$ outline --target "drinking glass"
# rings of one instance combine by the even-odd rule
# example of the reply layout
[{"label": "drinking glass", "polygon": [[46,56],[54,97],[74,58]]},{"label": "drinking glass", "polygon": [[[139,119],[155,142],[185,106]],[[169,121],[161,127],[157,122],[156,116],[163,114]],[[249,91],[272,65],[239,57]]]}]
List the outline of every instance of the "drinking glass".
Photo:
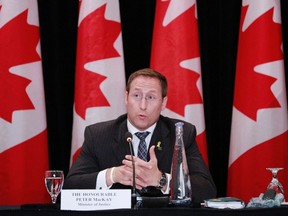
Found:
[{"label": "drinking glass", "polygon": [[284,189],[282,185],[279,181],[277,175],[279,170],[283,170],[285,168],[265,168],[268,170],[272,172],[272,179],[269,184],[267,188],[267,189],[271,189],[275,190],[277,194],[280,193],[282,193],[284,196]]},{"label": "drinking glass", "polygon": [[51,197],[53,205],[54,203],[55,205],[57,198],[57,197],[59,194],[61,192],[64,181],[64,175],[63,171],[59,170],[49,170],[45,171],[45,185],[47,190]]}]

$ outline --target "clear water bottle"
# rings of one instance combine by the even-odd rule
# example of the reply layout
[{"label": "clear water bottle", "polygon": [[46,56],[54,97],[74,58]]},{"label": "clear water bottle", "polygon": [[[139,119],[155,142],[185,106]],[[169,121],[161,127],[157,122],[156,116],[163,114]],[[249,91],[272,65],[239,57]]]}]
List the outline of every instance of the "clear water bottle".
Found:
[{"label": "clear water bottle", "polygon": [[170,204],[178,206],[190,206],[192,202],[191,198],[192,196],[192,191],[187,162],[184,144],[183,139],[183,127],[184,123],[182,122],[178,122],[175,124],[176,136],[175,144],[174,148],[173,159],[171,169],[171,178],[172,176],[170,183]]}]

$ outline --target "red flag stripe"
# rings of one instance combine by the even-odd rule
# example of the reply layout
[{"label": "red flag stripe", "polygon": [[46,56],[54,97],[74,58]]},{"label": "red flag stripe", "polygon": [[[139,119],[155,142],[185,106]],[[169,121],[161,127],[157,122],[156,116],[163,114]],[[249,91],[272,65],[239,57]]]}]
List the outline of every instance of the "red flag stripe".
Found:
[{"label": "red flag stripe", "polygon": [[39,20],[37,6],[37,0],[29,1],[2,1],[0,4],[1,9],[0,12],[0,73],[1,77],[0,82],[0,95],[1,103],[6,105],[0,107],[0,178],[1,182],[0,187],[0,205],[18,205],[30,203],[50,203],[51,200],[44,184],[44,171],[49,168],[48,161],[48,153],[44,93],[43,78],[41,62]]},{"label": "red flag stripe", "polygon": [[[125,86],[124,58],[123,56],[122,37],[119,5],[119,1],[100,1],[82,0],[80,3],[78,31],[75,90],[75,101],[73,121],[73,132],[71,154],[71,164],[75,161],[81,150],[81,147],[84,141],[84,130],[86,126],[97,122],[109,120],[117,117],[126,111],[124,102]],[[115,91],[120,94],[114,95]],[[110,90],[113,85],[113,91]]]},{"label": "red flag stripe", "polygon": [[169,84],[167,109],[161,113],[167,116],[182,119],[195,125],[197,129],[197,143],[205,161],[208,165],[208,158],[204,117],[200,60],[198,28],[198,23],[196,9],[196,1],[164,1],[158,0],[156,3],[156,12],[155,16],[151,57],[151,68],[155,69],[166,76]]},{"label": "red flag stripe", "polygon": [[48,149],[41,144],[47,141],[47,132],[46,130],[36,136],[12,148],[5,151],[0,154],[0,165],[1,163],[0,176],[1,181],[0,188],[0,205],[16,205],[27,204],[50,203],[50,197],[45,187],[44,180],[44,173],[48,168],[48,160],[42,160],[47,158]]},{"label": "red flag stripe", "polygon": [[247,202],[253,197],[257,197],[266,190],[267,186],[271,179],[271,173],[265,169],[268,167],[283,167],[284,171],[279,171],[279,178],[285,188],[288,187],[288,182],[284,180],[283,175],[287,178],[288,160],[288,121],[287,104],[284,71],[282,47],[281,18],[280,1],[251,1],[243,2],[239,35],[238,51],[234,97],[234,103],[232,121],[229,159],[228,180],[227,195],[240,198]]}]

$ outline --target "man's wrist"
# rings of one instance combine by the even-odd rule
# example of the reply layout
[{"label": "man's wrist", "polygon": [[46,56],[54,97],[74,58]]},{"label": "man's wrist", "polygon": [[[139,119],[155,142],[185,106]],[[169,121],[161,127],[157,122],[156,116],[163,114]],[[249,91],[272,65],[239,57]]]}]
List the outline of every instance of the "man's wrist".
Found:
[{"label": "man's wrist", "polygon": [[111,187],[115,182],[116,184],[115,179],[115,173],[114,175],[115,171],[115,167],[111,167],[113,168],[108,168],[106,171],[106,183],[107,187]]},{"label": "man's wrist", "polygon": [[115,167],[112,167],[110,170],[110,175],[109,175],[111,183],[114,184],[115,182],[113,176],[114,171]]},{"label": "man's wrist", "polygon": [[166,189],[167,183],[167,177],[165,173],[163,172],[162,171],[160,179],[158,180],[158,184],[157,188],[159,189],[163,189],[165,187]]}]

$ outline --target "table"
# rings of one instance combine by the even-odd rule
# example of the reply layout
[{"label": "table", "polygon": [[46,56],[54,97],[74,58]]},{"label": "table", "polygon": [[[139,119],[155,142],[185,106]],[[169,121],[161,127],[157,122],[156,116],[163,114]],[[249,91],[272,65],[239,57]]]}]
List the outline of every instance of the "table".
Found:
[{"label": "table", "polygon": [[67,211],[59,210],[59,206],[43,205],[27,205],[29,206],[13,207],[0,207],[0,215],[3,216],[111,216],[164,216],[253,216],[269,216],[273,215],[278,216],[288,216],[288,207],[284,206],[271,208],[250,208],[231,210],[233,209],[220,209],[198,208],[176,208],[172,207],[168,208],[152,208],[130,209],[109,210],[91,211]]}]

